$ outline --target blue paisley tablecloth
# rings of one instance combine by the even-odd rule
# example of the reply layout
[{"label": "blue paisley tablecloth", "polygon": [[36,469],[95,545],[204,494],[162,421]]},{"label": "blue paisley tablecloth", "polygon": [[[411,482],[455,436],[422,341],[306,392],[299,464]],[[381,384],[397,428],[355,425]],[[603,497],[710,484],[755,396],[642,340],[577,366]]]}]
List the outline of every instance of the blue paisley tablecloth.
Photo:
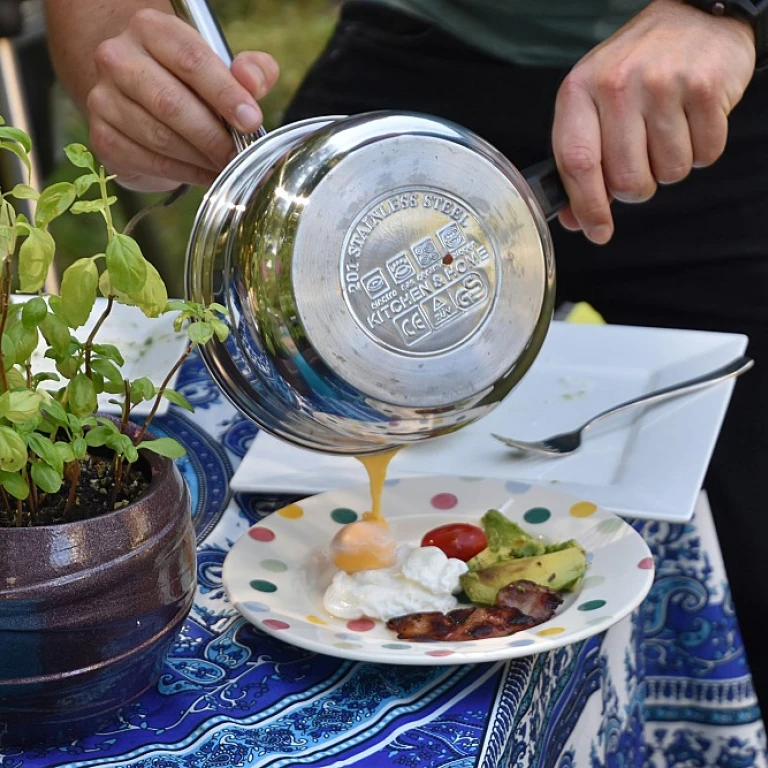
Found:
[{"label": "blue paisley tablecloth", "polygon": [[123,711],[113,726],[80,741],[53,748],[0,751],[0,768],[77,767],[182,768],[366,766],[372,768],[495,768],[505,766],[568,768],[638,767],[647,768],[743,768],[766,765],[764,729],[753,690],[708,507],[703,499],[691,524],[635,523],[656,556],[657,578],[647,601],[633,614],[605,634],[570,647],[512,662],[453,667],[397,667],[349,662],[305,652],[263,634],[240,618],[226,599],[221,581],[222,563],[229,548],[249,526],[288,501],[284,498],[228,494],[228,481],[256,431],[225,402],[196,356],[184,368],[177,388],[197,407],[193,416],[174,407],[157,423],[160,429],[184,442],[190,454],[179,463],[194,496],[199,546],[199,595],[156,688]]}]

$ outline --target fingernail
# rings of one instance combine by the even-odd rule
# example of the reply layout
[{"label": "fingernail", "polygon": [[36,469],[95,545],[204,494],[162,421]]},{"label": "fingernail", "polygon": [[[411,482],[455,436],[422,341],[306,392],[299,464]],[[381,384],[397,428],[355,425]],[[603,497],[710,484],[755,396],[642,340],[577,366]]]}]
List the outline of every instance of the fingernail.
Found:
[{"label": "fingernail", "polygon": [[601,225],[589,230],[589,238],[597,244],[604,244],[608,242],[612,235],[612,227],[605,225]]},{"label": "fingernail", "polygon": [[260,126],[262,119],[262,115],[258,108],[246,103],[239,105],[234,112],[235,120],[239,129],[248,132],[256,130]]}]

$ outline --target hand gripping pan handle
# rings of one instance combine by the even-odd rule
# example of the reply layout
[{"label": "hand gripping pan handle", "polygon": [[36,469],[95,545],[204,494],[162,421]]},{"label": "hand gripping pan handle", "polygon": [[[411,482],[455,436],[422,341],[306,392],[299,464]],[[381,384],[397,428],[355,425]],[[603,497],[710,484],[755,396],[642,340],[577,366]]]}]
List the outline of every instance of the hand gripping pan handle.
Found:
[{"label": "hand gripping pan handle", "polygon": [[[219,24],[210,7],[207,0],[170,0],[177,16],[190,24],[228,67],[232,64],[233,56]],[[228,125],[229,130],[234,140],[238,153],[267,133],[262,126],[256,133],[244,134]]]}]

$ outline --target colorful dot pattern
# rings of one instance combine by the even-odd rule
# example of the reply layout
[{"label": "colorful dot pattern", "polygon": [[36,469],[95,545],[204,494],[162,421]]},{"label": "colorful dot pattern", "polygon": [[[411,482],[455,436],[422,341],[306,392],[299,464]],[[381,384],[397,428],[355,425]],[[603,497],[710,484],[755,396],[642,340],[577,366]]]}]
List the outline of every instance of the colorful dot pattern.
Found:
[{"label": "colorful dot pattern", "polygon": [[[310,516],[301,504],[291,504],[277,511],[274,516],[286,522],[279,524],[256,524],[243,539],[252,543],[250,576],[264,576],[247,580],[250,593],[263,599],[245,599],[234,603],[245,615],[252,614],[259,626],[268,631],[285,634],[287,630],[304,631],[301,627],[313,627],[315,632],[327,633],[332,639],[326,644],[341,651],[361,652],[373,648],[410,659],[414,653],[420,658],[449,659],[457,654],[480,652],[490,641],[450,644],[455,647],[436,648],[431,644],[400,642],[385,630],[386,639],[381,639],[381,623],[367,618],[342,621],[326,614],[307,613],[292,619],[270,605],[269,600],[272,594],[280,605],[285,598],[281,596],[282,579],[291,577],[294,551],[280,550],[283,529]],[[600,511],[596,504],[585,500],[571,501],[563,508],[561,495],[552,489],[545,491],[519,481],[506,481],[502,486],[509,495],[524,497],[511,512],[508,504],[504,514],[524,525],[541,526],[545,539],[551,532],[550,526],[561,520],[572,519],[572,525],[584,525],[584,536],[592,537],[587,559],[594,563],[595,550],[621,539],[629,526],[620,519]],[[552,646],[546,642],[550,637],[555,644],[560,646],[570,633],[582,627],[590,633],[606,629],[614,619],[611,612],[616,610],[600,592],[610,591],[612,578],[597,572],[592,565],[569,609],[552,620],[555,625],[527,631],[525,637],[500,638],[499,642],[509,649],[529,649],[532,653]],[[489,481],[478,478],[451,478],[453,486],[458,482],[466,484],[466,497],[452,489],[429,494],[420,507],[442,511],[455,510],[460,516],[462,502],[471,504],[477,488]],[[360,513],[351,507],[334,507],[325,513],[336,525],[345,525],[360,520]],[[653,571],[655,561],[648,555],[635,559],[637,571]],[[526,494],[535,501],[556,495],[559,503],[525,504]],[[579,540],[579,534],[571,527],[569,536]],[[606,538],[604,543],[594,543],[594,536]],[[388,485],[401,485],[408,481],[388,481]],[[456,521],[474,522],[463,516]],[[488,504],[486,508],[496,507],[500,504]],[[591,522],[592,517],[598,517],[597,524]],[[584,616],[579,623],[575,616]],[[360,503],[365,508],[367,498]],[[512,650],[508,655],[519,655]]]},{"label": "colorful dot pattern", "polygon": [[358,513],[353,510],[346,508],[334,508],[331,513],[331,519],[335,522],[343,525],[355,522],[358,518]]},{"label": "colorful dot pattern", "polygon": [[550,510],[543,507],[536,507],[528,510],[523,516],[525,522],[532,525],[542,524],[549,520],[551,516]]}]

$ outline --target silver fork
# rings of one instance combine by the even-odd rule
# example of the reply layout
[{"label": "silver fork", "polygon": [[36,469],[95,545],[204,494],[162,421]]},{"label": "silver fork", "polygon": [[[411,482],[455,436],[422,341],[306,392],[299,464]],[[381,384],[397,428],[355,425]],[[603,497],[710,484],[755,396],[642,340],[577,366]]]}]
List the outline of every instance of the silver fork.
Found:
[{"label": "silver fork", "polygon": [[560,456],[572,453],[581,446],[582,434],[597,422],[607,417],[635,406],[653,404],[699,390],[738,376],[750,369],[755,364],[753,360],[745,356],[741,356],[726,365],[708,373],[640,396],[612,407],[598,414],[575,430],[552,436],[539,441],[526,442],[509,438],[493,433],[492,436],[509,447],[522,451],[552,456]]}]

